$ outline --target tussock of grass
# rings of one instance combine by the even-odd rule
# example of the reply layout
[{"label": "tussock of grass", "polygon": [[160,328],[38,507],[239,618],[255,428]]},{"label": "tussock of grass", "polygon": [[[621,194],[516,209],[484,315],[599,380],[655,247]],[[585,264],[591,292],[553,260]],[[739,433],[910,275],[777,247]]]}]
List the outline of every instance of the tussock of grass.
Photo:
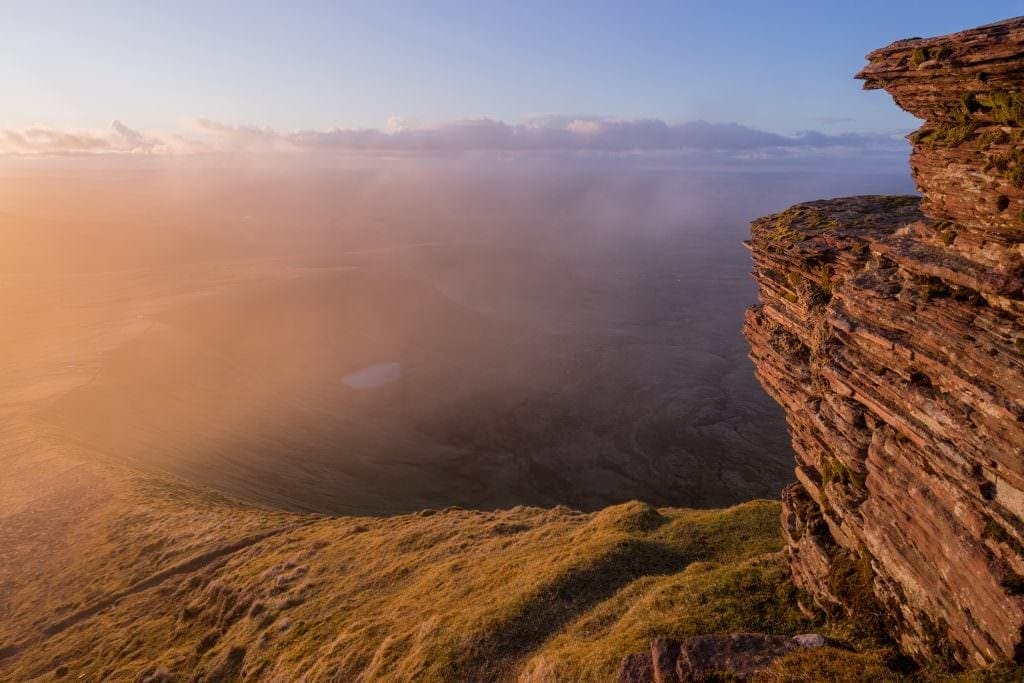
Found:
[{"label": "tussock of grass", "polygon": [[839,227],[839,222],[828,214],[815,208],[804,205],[796,205],[775,216],[770,235],[770,239],[776,242],[799,242],[809,238],[811,232],[819,232],[833,230]]},{"label": "tussock of grass", "polygon": [[832,683],[859,683],[867,681],[883,682],[904,680],[902,676],[884,666],[879,656],[874,653],[858,653],[833,647],[824,647],[819,649],[809,650],[799,650],[781,658],[755,679],[760,683],[816,683],[820,681],[828,681]]},{"label": "tussock of grass", "polygon": [[1024,125],[1024,93],[1007,91],[998,91],[985,95],[978,96],[978,101],[989,114],[994,121],[1002,125],[1015,126]]}]

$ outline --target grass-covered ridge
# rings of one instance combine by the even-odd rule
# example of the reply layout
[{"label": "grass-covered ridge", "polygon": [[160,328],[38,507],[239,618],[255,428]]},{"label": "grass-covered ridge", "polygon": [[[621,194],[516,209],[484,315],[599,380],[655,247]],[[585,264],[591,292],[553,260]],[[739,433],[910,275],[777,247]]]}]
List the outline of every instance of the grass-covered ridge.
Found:
[{"label": "grass-covered ridge", "polygon": [[[837,646],[787,656],[764,674],[764,681],[813,680],[827,670],[830,681],[895,680],[892,647],[845,622],[825,623],[800,611],[781,545],[778,502],[754,501],[721,510],[660,509],[634,501],[593,513],[521,507],[491,512],[451,509],[384,518],[291,515],[250,507],[225,498],[148,479],[135,481],[123,504],[153,513],[120,515],[122,502],[88,521],[90,543],[75,548],[82,562],[68,567],[62,581],[39,583],[39,600],[29,601],[30,581],[22,585],[17,600],[36,609],[11,612],[0,630],[0,679],[135,680],[530,681],[603,681],[612,679],[624,655],[647,650],[653,637],[683,638],[705,633],[756,632],[783,634],[817,631],[837,639]],[[83,594],[60,596],[64,586],[93,586]]]},{"label": "grass-covered ridge", "polygon": [[[17,658],[0,664],[4,676],[38,676],[64,666],[71,677],[127,679],[162,672],[182,678],[197,670],[212,678],[239,676],[291,680],[306,672],[313,680],[419,680],[510,679],[523,675],[539,680],[601,680],[613,675],[623,655],[646,648],[654,635],[682,635],[739,629],[798,632],[809,626],[794,606],[781,554],[777,502],[755,501],[724,510],[657,509],[635,501],[588,514],[565,509],[515,508],[494,513],[453,509],[386,518],[312,518],[297,526],[290,517],[279,532],[190,568],[136,592],[124,591],[118,602],[25,646]],[[241,511],[237,514],[259,517],[262,510]]]}]

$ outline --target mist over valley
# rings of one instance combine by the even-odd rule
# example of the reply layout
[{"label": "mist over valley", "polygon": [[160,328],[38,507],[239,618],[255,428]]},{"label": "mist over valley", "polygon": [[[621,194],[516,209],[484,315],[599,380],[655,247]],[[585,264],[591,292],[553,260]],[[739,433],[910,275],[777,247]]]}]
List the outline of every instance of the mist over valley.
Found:
[{"label": "mist over valley", "polygon": [[699,174],[672,171],[485,167],[474,172],[409,168],[249,170],[169,167],[153,169],[48,172],[44,180],[23,174],[4,183],[5,313],[4,353],[6,410],[31,419],[10,425],[132,467],[172,475],[264,505],[318,512],[377,515],[453,506],[490,510],[519,504],[593,509],[635,498],[661,505],[708,507],[774,495],[791,476],[791,454],[781,413],[756,384],[739,331],[742,310],[754,299],[748,254],[742,245],[747,219],[809,196],[905,190],[904,177],[857,174],[828,178],[789,171]]}]

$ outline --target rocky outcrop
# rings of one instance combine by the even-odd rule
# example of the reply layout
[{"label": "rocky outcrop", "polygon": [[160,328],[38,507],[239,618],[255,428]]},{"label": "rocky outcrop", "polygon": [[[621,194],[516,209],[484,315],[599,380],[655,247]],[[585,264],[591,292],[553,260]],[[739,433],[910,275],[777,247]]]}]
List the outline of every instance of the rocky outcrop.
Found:
[{"label": "rocky outcrop", "polygon": [[1024,17],[937,38],[902,40],[868,54],[868,65],[856,76],[864,80],[866,89],[886,89],[900,107],[926,122],[911,138],[913,145],[911,166],[915,180],[925,195],[922,209],[931,217],[981,226],[992,236],[1002,235],[1011,240],[1024,236],[1024,148],[1021,143],[1024,114]]},{"label": "rocky outcrop", "polygon": [[762,303],[748,311],[744,327],[759,380],[786,412],[797,461],[797,482],[784,491],[782,520],[794,579],[809,601],[829,612],[852,612],[884,623],[907,652],[921,659],[950,655],[965,664],[980,665],[1021,656],[1024,621],[1024,74],[1024,18],[939,38],[903,40],[868,55],[869,64],[859,75],[869,88],[886,88],[900,106],[926,121],[913,136],[912,172],[924,197],[858,197],[806,203],[754,222],[750,243]]}]

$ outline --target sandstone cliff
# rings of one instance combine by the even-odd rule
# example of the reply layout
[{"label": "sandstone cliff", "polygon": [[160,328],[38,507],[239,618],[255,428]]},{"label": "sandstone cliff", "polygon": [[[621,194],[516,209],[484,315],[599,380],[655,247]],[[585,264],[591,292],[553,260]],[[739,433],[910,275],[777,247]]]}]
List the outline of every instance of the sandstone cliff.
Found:
[{"label": "sandstone cliff", "polygon": [[923,660],[941,654],[974,666],[1021,656],[1024,619],[1024,234],[1024,21],[1023,17],[940,38],[903,40],[868,55],[869,64],[859,75],[868,89],[885,88],[900,106],[925,121],[912,136],[911,170],[924,198],[867,196],[806,203],[754,222],[750,242],[762,304],[748,310],[744,328],[760,382],[785,409],[797,459],[797,481],[783,493],[783,521],[792,576],[809,601],[830,613],[852,612],[884,622],[907,652]]}]

